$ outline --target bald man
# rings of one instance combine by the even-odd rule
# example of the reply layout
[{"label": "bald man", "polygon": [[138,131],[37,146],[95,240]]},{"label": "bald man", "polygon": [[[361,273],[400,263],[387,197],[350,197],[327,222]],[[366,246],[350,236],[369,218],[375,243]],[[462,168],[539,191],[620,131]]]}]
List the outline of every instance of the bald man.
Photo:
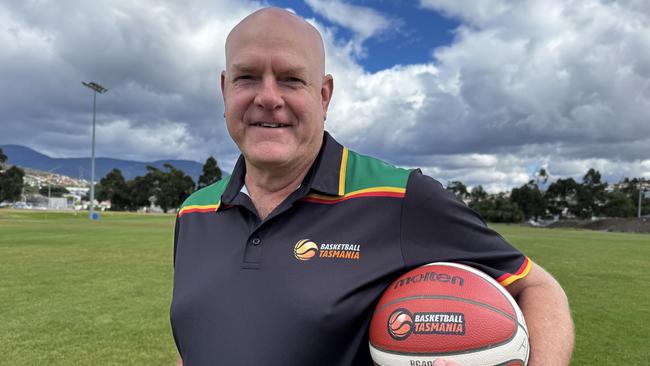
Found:
[{"label": "bald man", "polygon": [[324,74],[324,47],[318,31],[303,20],[292,14],[282,10],[272,8],[256,12],[244,20],[233,29],[226,41],[226,70],[221,73],[221,86],[224,99],[226,123],[230,134],[244,156],[246,168],[245,185],[259,215],[263,219],[300,185],[319,152],[323,137],[326,114],[333,90],[333,76]]},{"label": "bald man", "polygon": [[500,280],[521,306],[529,328],[531,347],[530,365],[568,365],[573,347],[573,329],[566,296],[556,280],[484,225],[482,219],[419,170],[399,169],[373,158],[356,153],[337,143],[323,128],[333,91],[333,77],[325,74],[324,46],[318,31],[298,16],[278,8],[266,8],[249,15],[232,30],[226,41],[226,70],[220,73],[227,129],[242,153],[231,176],[193,194],[182,206],[176,222],[174,250],[174,285],[171,315],[173,334],[180,354],[179,364],[193,365],[372,365],[368,345],[367,331],[374,304],[390,281],[407,270],[433,261],[451,261],[469,264]]}]

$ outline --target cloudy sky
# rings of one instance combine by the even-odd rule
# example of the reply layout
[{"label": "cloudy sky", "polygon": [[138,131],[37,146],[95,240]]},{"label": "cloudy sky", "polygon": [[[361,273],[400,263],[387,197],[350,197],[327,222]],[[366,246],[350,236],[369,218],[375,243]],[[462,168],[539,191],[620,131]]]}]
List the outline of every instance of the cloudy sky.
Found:
[{"label": "cloudy sky", "polygon": [[0,144],[22,144],[55,157],[90,156],[92,93],[80,81],[96,81],[110,90],[97,98],[97,156],[148,161],[173,157],[203,162],[211,154],[229,172],[238,154],[225,129],[218,75],[224,66],[223,46],[228,31],[247,14],[260,7],[272,5],[291,9],[321,29],[326,43],[327,71],[335,77],[335,90],[326,128],[340,141],[356,151],[380,157],[396,165],[418,167],[444,183],[454,179],[496,191],[521,185],[543,166],[554,180],[560,177],[580,178],[591,167],[598,169],[610,183],[625,177],[650,177],[650,2],[645,0],[430,0],[410,1],[387,0],[283,1],[192,0],[179,1],[139,0],[86,1],[82,0],[0,0]]}]

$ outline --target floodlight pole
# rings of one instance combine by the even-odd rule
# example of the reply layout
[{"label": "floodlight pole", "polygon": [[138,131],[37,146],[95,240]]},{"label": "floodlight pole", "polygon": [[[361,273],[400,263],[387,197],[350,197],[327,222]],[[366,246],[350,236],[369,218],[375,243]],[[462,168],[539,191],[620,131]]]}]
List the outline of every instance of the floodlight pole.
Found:
[{"label": "floodlight pole", "polygon": [[48,177],[48,210],[51,209],[51,177],[54,171],[60,167],[58,166],[54,168],[47,171],[50,173]]},{"label": "floodlight pole", "polygon": [[642,198],[644,190],[640,182],[639,186],[639,190],[638,205],[638,218],[641,218],[641,210]]},{"label": "floodlight pole", "polygon": [[93,108],[92,131],[92,144],[91,167],[91,176],[90,199],[90,207],[89,218],[94,219],[94,204],[95,182],[95,145],[96,107],[96,97],[97,93],[104,93],[108,90],[102,86],[94,82],[86,83],[88,82],[82,82],[83,85],[93,90]]}]

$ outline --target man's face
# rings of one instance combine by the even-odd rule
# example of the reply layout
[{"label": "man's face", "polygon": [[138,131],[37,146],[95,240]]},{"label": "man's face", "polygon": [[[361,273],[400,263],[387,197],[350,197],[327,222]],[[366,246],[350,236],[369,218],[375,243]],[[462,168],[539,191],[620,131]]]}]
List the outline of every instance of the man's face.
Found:
[{"label": "man's face", "polygon": [[249,164],[262,169],[299,166],[303,163],[311,161],[316,155],[322,142],[325,115],[332,91],[331,76],[323,77],[322,47],[314,39],[314,35],[307,32],[296,19],[283,19],[272,14],[271,16],[262,15],[242,22],[231,34],[227,49],[227,66],[221,77],[222,90],[224,98],[226,123],[230,134]]}]

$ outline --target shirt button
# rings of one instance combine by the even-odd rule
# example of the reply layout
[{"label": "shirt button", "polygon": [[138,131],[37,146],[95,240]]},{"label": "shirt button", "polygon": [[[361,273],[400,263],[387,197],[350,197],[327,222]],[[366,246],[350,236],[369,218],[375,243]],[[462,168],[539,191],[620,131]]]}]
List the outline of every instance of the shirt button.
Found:
[{"label": "shirt button", "polygon": [[262,241],[258,238],[253,238],[251,242],[254,246],[256,246],[260,244],[261,242]]}]

